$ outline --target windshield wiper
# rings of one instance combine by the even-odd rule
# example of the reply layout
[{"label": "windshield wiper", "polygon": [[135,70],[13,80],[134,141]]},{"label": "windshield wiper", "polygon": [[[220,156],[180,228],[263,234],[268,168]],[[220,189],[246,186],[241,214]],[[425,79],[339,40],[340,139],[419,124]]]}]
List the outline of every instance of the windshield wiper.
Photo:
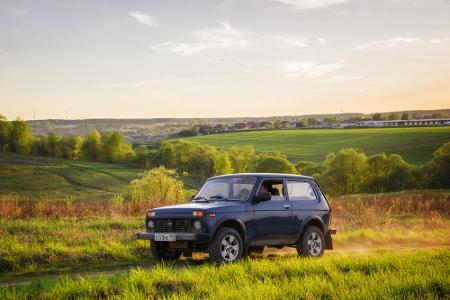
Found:
[{"label": "windshield wiper", "polygon": [[194,201],[192,202],[210,202],[210,200],[208,198],[201,196],[191,199]]},{"label": "windshield wiper", "polygon": [[228,201],[229,199],[221,195],[216,195],[209,197],[210,201],[212,199],[219,199],[223,200]]}]

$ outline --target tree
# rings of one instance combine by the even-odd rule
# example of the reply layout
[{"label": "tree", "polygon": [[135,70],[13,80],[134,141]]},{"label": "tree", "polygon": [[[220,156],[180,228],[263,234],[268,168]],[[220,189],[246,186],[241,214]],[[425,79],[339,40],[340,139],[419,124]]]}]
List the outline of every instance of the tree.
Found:
[{"label": "tree", "polygon": [[12,122],[12,127],[10,133],[9,146],[11,151],[22,154],[29,154],[31,149],[31,144],[32,138],[29,127],[24,121],[17,117],[17,120]]},{"label": "tree", "polygon": [[401,120],[409,120],[409,114],[407,113],[403,113],[401,116]]},{"label": "tree", "polygon": [[316,176],[316,175],[321,173],[322,171],[322,167],[317,163],[310,161],[299,161],[295,166],[298,172],[303,175],[310,176]]},{"label": "tree", "polygon": [[92,130],[87,137],[82,146],[82,154],[85,159],[93,161],[100,161],[102,144],[101,141],[101,137],[100,133],[96,130]]},{"label": "tree", "polygon": [[136,155],[136,159],[135,160],[138,165],[144,168],[146,168],[149,166],[150,162],[150,158],[148,153],[148,149],[146,145],[139,145],[135,150]]},{"label": "tree", "polygon": [[159,149],[156,161],[157,164],[166,166],[168,168],[175,168],[175,153],[174,144],[168,141],[163,141]]},{"label": "tree", "polygon": [[255,163],[255,151],[252,145],[247,145],[242,148],[239,148],[234,146],[228,149],[228,155],[234,172],[239,173],[249,172],[250,170],[254,169]]},{"label": "tree", "polygon": [[323,185],[328,193],[336,195],[359,193],[365,180],[365,175],[367,167],[367,157],[360,149],[346,148],[348,149],[343,149],[336,153],[332,153],[328,154],[324,163],[325,171],[320,175],[319,180]]},{"label": "tree", "polygon": [[31,153],[35,155],[42,156],[48,156],[48,143],[47,136],[43,135],[39,135],[33,139]]},{"label": "tree", "polygon": [[233,172],[233,167],[232,169],[231,163],[229,159],[228,154],[226,151],[219,151],[216,156],[214,160],[214,175],[218,175],[229,174]]},{"label": "tree", "polygon": [[129,191],[131,201],[135,203],[148,203],[149,207],[154,207],[161,205],[178,202],[185,202],[185,192],[183,188],[183,182],[178,180],[176,171],[168,169],[162,166],[159,167],[151,169],[143,174],[142,178],[133,180],[130,185]]},{"label": "tree", "polygon": [[385,119],[381,117],[383,116],[379,113],[375,113],[374,115],[373,113],[372,120],[377,121]]},{"label": "tree", "polygon": [[399,119],[399,115],[397,113],[393,113],[388,116],[388,120],[397,120]]},{"label": "tree", "polygon": [[379,193],[402,190],[415,187],[415,182],[414,167],[406,163],[400,155],[392,154],[388,156],[383,153],[373,155],[368,159],[367,178],[365,191]]},{"label": "tree", "polygon": [[73,135],[69,136],[65,136],[61,139],[60,144],[60,148],[62,157],[66,159],[75,160],[80,159],[81,155],[81,151],[83,143],[83,138],[79,136]]},{"label": "tree", "polygon": [[107,132],[103,135],[101,139],[102,143],[101,151],[102,155],[102,161],[113,163],[121,163],[125,161],[127,155],[134,153],[130,145],[125,143],[124,136],[120,132],[116,131]]},{"label": "tree", "polygon": [[62,155],[60,147],[61,139],[60,137],[53,133],[49,133],[47,137],[47,147],[48,147],[46,152],[47,152],[49,156],[54,157],[61,157]]},{"label": "tree", "polygon": [[432,160],[425,165],[423,171],[425,175],[426,185],[431,188],[450,188],[450,142],[447,142],[437,149],[433,154]]},{"label": "tree", "polygon": [[255,172],[272,173],[273,173],[299,174],[298,173],[293,164],[291,163],[285,158],[277,156],[267,156],[258,160],[255,170]]},{"label": "tree", "polygon": [[11,124],[6,119],[3,115],[0,115],[0,152],[3,152],[7,151],[8,144],[10,139],[11,129]]}]

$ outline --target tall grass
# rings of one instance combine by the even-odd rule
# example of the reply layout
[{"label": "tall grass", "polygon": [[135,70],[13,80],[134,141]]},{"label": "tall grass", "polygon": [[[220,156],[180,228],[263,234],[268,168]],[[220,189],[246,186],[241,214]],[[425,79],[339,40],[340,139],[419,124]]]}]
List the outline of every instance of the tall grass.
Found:
[{"label": "tall grass", "polygon": [[128,274],[112,276],[102,275],[94,277],[81,276],[74,278],[64,277],[54,280],[38,280],[27,286],[15,286],[0,290],[0,299],[32,298],[37,299],[71,299],[78,298],[101,299],[160,299],[164,298],[177,299],[342,299],[442,299],[450,297],[450,250],[441,250],[428,252],[420,251],[400,253],[373,253],[362,255],[333,255],[318,259],[307,259],[295,257],[276,257],[260,259],[250,259],[227,265],[206,264],[199,266],[159,265],[149,269],[132,269]]},{"label": "tall grass", "polygon": [[[134,239],[133,234],[144,230],[145,204],[137,205],[125,203],[119,199],[110,202],[94,201],[48,201],[44,202],[28,201],[23,202],[13,196],[2,196],[0,200],[0,280],[24,275],[39,274],[108,266],[144,264],[151,261],[147,242]],[[333,222],[339,233],[334,238],[335,249],[343,249],[365,247],[377,247],[388,248],[394,246],[428,247],[433,246],[450,246],[449,193],[424,193],[404,193],[370,196],[351,196],[335,198],[330,200],[333,210]]]}]

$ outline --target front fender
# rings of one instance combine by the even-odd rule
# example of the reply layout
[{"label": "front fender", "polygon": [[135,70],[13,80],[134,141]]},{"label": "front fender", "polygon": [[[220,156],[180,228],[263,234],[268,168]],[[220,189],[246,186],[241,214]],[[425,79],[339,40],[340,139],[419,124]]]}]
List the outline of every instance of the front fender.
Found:
[{"label": "front fender", "polygon": [[219,221],[215,223],[211,231],[211,238],[213,238],[219,228],[225,223],[229,222],[231,223],[232,222],[238,225],[242,232],[244,236],[243,237],[244,243],[247,243],[247,239],[248,235],[247,233],[247,229],[243,221],[239,219],[231,217],[224,217],[219,220]]}]

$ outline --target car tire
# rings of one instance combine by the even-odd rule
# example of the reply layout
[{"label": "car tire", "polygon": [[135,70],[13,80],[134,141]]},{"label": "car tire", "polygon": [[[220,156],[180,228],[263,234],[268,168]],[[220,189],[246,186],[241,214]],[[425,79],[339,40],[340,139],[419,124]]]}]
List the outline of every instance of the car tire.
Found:
[{"label": "car tire", "polygon": [[155,260],[159,261],[166,260],[176,260],[180,258],[181,254],[180,250],[174,249],[170,249],[168,243],[166,242],[161,242],[154,241],[150,242],[150,247],[151,253]]},{"label": "car tire", "polygon": [[325,241],[324,236],[321,230],[315,226],[307,226],[303,232],[299,240],[296,245],[298,255],[306,257],[319,257],[323,255],[325,246]]},{"label": "car tire", "polygon": [[228,227],[223,227],[218,230],[213,239],[210,243],[208,247],[209,256],[211,261],[218,262],[224,262],[228,263],[233,262],[241,258],[243,254],[244,246],[242,238],[238,232],[232,228]]},{"label": "car tire", "polygon": [[249,249],[249,253],[251,253],[262,254],[264,251],[265,247],[263,246],[256,246],[254,247],[250,247]]}]

